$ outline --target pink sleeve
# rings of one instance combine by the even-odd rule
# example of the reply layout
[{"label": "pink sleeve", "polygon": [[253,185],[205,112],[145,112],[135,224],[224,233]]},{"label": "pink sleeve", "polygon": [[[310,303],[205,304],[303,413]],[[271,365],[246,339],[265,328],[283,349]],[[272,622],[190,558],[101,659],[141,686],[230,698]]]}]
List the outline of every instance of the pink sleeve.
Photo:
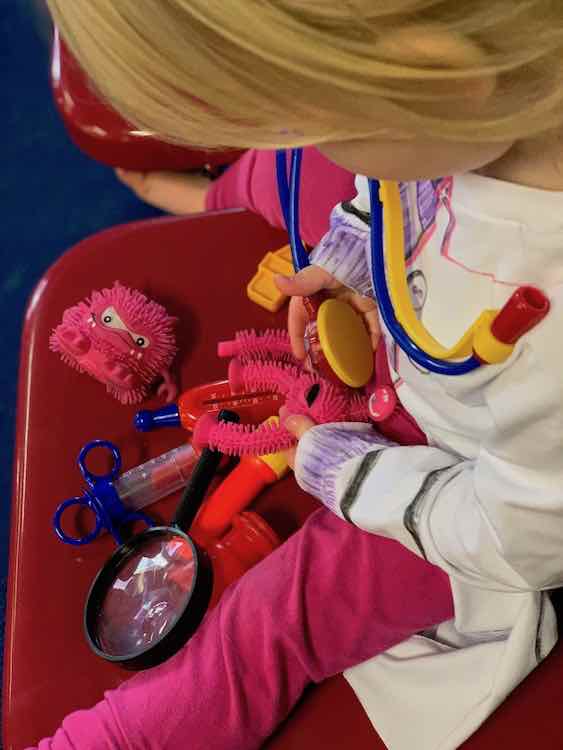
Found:
[{"label": "pink sleeve", "polygon": [[[212,183],[207,193],[206,210],[213,210],[241,207],[262,215],[272,226],[285,228],[278,196],[275,163],[275,151],[265,150],[249,150],[220,177]],[[300,216],[301,233],[304,241],[314,247],[328,230],[330,213],[334,206],[342,201],[351,199],[355,196],[354,175],[331,162],[314,147],[306,147],[303,152]]]},{"label": "pink sleeve", "polygon": [[[52,739],[42,740],[34,750],[261,750],[265,741],[286,718],[310,682],[318,683],[387,649],[410,635],[452,616],[452,602],[448,576],[394,542],[364,532],[321,507],[281,546],[227,589],[188,644],[164,664],[135,675],[114,690],[106,691],[104,700],[91,709],[70,714]],[[327,618],[327,603],[338,603]],[[385,574],[388,569],[401,572],[391,576]]]},{"label": "pink sleeve", "polygon": [[[132,747],[120,727],[118,717],[114,716],[110,703],[105,699],[91,709],[76,711],[68,716],[52,738],[46,738],[40,741],[36,748],[29,748],[26,750],[104,750],[109,747],[127,750]],[[153,748],[158,748],[158,742]]]},{"label": "pink sleeve", "polygon": [[[141,747],[145,750],[184,750],[184,723],[190,721],[191,709],[196,703],[188,698],[192,690],[197,688],[197,681],[186,677],[190,672],[189,647],[184,647],[176,656],[159,666],[136,674],[121,684],[118,688],[106,691],[102,700],[90,709],[75,711],[67,716],[53,737],[42,739],[36,747],[26,750],[133,750]],[[182,700],[181,684],[185,687],[187,700]]]}]

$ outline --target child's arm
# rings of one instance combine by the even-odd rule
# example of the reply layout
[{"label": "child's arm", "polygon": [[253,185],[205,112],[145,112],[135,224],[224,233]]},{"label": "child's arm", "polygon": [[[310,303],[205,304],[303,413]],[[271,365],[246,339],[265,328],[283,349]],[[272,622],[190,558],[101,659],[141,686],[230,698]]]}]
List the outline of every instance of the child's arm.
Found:
[{"label": "child's arm", "polygon": [[[563,566],[560,561],[563,549],[563,352],[557,344],[563,325],[563,289],[544,322],[525,337],[518,357],[482,392],[492,417],[492,427],[477,456],[468,461],[440,447],[392,447],[368,425],[324,425],[313,428],[300,439],[296,459],[296,475],[301,485],[340,515],[366,530],[396,539],[411,550],[438,565],[453,576],[480,585],[492,582],[504,589],[550,588],[563,584]],[[369,243],[369,207],[364,189],[352,202],[336,206],[331,217],[331,228],[312,253],[312,260],[359,293],[372,294]]]},{"label": "child's arm", "polygon": [[340,299],[346,300],[363,318],[371,338],[373,349],[377,347],[380,334],[378,314],[371,284],[369,216],[355,203],[360,201],[359,195],[356,199],[338,204],[331,213],[329,230],[310,254],[311,265],[291,277],[277,276],[276,283],[281,291],[290,297],[288,328],[294,355],[301,360],[305,355],[303,336],[308,315],[303,304],[302,297],[323,289]]},{"label": "child's arm", "polygon": [[349,287],[359,294],[366,296],[373,296],[370,262],[370,232],[369,219],[365,218],[362,211],[356,208],[356,200],[337,205],[330,215],[330,229],[311,253],[310,258],[311,262],[321,266],[335,278],[343,284]]},{"label": "child's arm", "polygon": [[563,352],[556,346],[563,324],[563,289],[553,301],[548,319],[526,336],[514,361],[482,390],[492,418],[490,430],[476,457],[466,460],[442,447],[389,447],[366,425],[322,425],[307,431],[298,444],[295,473],[301,485],[318,497],[335,512],[367,531],[396,539],[417,554],[440,566],[450,575],[470,583],[507,590],[524,590],[561,586],[563,578]]},{"label": "child's arm", "polygon": [[60,727],[52,737],[41,740],[36,747],[27,748],[27,750],[100,750],[104,748],[113,748],[127,750],[131,747],[127,734],[123,732],[120,717],[116,715],[109,700],[106,698],[91,709],[74,712],[65,719]]}]

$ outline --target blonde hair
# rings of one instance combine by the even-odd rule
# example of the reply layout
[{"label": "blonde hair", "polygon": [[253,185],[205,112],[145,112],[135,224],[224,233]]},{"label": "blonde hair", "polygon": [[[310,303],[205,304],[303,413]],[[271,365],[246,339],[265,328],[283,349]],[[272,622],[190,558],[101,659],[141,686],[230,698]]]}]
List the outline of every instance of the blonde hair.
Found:
[{"label": "blonde hair", "polygon": [[[523,139],[563,125],[563,4],[562,0],[259,0],[48,0],[49,7],[65,41],[107,101],[137,126],[172,142],[204,147],[274,147],[367,137],[403,126],[410,132],[469,141]],[[479,108],[463,107],[463,92],[484,79],[495,80],[495,92]],[[416,45],[416,34],[407,35],[408,30],[432,31],[444,44],[433,55]]]}]

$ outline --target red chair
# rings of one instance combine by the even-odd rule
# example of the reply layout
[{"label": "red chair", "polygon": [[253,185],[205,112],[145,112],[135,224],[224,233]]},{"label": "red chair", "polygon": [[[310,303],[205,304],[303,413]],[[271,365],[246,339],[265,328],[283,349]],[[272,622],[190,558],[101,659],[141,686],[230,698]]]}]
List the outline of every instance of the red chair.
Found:
[{"label": "red chair", "polygon": [[[63,310],[96,289],[118,280],[144,290],[166,305],[181,321],[177,370],[182,388],[224,376],[225,366],[215,355],[215,342],[244,327],[264,328],[284,324],[284,312],[274,316],[248,301],[243,289],[264,254],[283,245],[287,237],[252,214],[235,210],[186,218],[153,220],[122,226],[88,238],[66,253],[42,278],[30,300],[23,330],[19,384],[3,700],[3,734],[5,750],[19,750],[54,732],[64,716],[75,708],[90,706],[100,698],[104,689],[117,685],[129,674],[97,658],[87,647],[82,630],[82,612],[87,590],[98,569],[114,547],[108,535],[83,549],[61,545],[52,531],[51,520],[56,504],[82,488],[75,460],[82,445],[96,437],[109,438],[121,447],[126,469],[183,442],[185,435],[180,429],[144,435],[132,430],[133,407],[119,406],[96,381],[67,367],[48,348],[49,331],[60,321]],[[463,746],[464,750],[530,749],[562,750],[563,728],[558,707],[563,705],[563,646],[558,645],[544,663],[517,689],[487,723]],[[347,683],[339,676],[309,690],[290,718],[266,744],[269,750],[341,750],[345,747],[374,750],[384,748]],[[284,536],[296,529],[318,504],[289,478],[265,491],[254,507]],[[171,498],[150,509],[164,520],[170,519],[175,500]]]},{"label": "red chair", "polygon": [[204,167],[211,169],[233,162],[242,152],[237,150],[221,151],[209,151],[186,148],[162,142],[131,125],[110,107],[99,99],[88,79],[55,30],[52,52],[51,81],[55,101],[71,139],[84,152],[96,160],[111,166],[140,171],[163,170],[187,171]]}]

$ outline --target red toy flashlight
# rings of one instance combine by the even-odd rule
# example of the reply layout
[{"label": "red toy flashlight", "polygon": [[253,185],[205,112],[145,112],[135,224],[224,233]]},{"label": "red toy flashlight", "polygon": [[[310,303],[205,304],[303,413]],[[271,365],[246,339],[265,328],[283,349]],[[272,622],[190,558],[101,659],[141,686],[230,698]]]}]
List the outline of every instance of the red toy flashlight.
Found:
[{"label": "red toy flashlight", "polygon": [[[213,493],[204,503],[193,524],[194,533],[207,537],[221,537],[229,527],[234,516],[246,507],[269,485],[279,480],[289,471],[289,467],[285,450],[280,452],[259,456],[247,455],[242,457],[239,463]],[[279,426],[279,417],[271,417],[267,422]]]}]

